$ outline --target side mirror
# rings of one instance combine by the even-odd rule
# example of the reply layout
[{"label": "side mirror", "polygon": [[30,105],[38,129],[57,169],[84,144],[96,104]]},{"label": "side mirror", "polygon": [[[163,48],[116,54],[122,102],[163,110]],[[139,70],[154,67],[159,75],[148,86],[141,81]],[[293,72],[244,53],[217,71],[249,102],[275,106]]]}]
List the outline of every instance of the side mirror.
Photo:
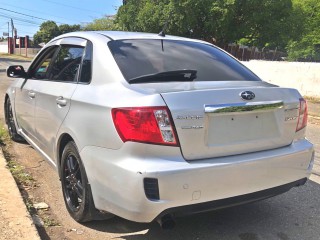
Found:
[{"label": "side mirror", "polygon": [[6,71],[7,72],[7,76],[13,78],[26,78],[27,76],[27,74],[24,69],[23,66],[19,65],[11,65],[13,66],[9,66]]}]

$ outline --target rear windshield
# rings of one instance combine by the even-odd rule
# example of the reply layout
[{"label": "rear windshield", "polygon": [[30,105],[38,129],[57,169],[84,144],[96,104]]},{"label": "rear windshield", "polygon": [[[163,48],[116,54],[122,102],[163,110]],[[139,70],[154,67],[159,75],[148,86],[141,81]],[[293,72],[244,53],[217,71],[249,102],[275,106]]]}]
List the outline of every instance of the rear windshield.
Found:
[{"label": "rear windshield", "polygon": [[260,79],[249,70],[237,61],[220,50],[210,45],[194,42],[171,40],[136,39],[132,40],[118,40],[110,41],[108,45],[123,75],[128,82],[132,79],[147,75],[180,70],[196,70],[196,78],[192,81],[260,81]]}]

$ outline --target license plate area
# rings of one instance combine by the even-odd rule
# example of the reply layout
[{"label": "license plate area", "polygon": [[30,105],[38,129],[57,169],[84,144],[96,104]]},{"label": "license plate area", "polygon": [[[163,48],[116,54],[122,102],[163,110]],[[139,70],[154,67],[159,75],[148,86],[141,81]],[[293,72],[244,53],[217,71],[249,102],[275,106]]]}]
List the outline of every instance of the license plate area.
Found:
[{"label": "license plate area", "polygon": [[276,116],[274,111],[268,111],[264,112],[255,112],[231,113],[225,113],[217,114],[207,113],[205,121],[206,123],[206,142],[207,146],[211,147],[218,146],[223,146],[245,144],[249,147],[254,145],[256,141],[266,140],[274,138],[279,138],[281,134],[279,128]]}]

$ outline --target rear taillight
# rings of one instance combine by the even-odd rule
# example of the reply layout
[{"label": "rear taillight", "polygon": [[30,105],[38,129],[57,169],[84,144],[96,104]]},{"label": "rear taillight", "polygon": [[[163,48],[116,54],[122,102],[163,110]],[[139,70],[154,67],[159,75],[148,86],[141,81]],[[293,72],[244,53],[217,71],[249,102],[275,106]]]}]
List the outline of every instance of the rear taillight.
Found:
[{"label": "rear taillight", "polygon": [[296,132],[302,129],[307,126],[307,120],[308,116],[307,105],[306,101],[302,98],[300,98],[300,103],[299,112],[298,121],[296,129]]},{"label": "rear taillight", "polygon": [[113,121],[118,133],[121,138],[123,142],[131,141],[147,143],[166,145],[178,146],[177,138],[175,132],[173,124],[171,118],[170,113],[167,107],[134,107],[130,108],[116,108],[112,109],[112,113]]}]

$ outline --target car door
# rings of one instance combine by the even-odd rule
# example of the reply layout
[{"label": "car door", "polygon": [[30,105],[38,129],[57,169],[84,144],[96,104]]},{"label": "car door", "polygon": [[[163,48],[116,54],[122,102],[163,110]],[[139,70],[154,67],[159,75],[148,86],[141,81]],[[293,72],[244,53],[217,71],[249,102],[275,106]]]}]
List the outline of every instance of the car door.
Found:
[{"label": "car door", "polygon": [[54,152],[57,133],[70,108],[70,100],[74,92],[77,87],[77,83],[80,67],[84,53],[85,46],[87,41],[80,38],[65,38],[59,41],[60,47],[49,69],[48,79],[45,81],[39,81],[37,88],[35,92],[36,96],[35,111],[35,132],[39,146],[50,159],[54,162]]},{"label": "car door", "polygon": [[35,92],[38,85],[39,80],[45,79],[48,67],[50,65],[51,61],[57,50],[58,46],[54,45],[50,45],[41,51],[41,52],[35,59],[31,65],[28,71],[28,75],[29,75],[27,79],[19,79],[17,86],[15,90],[15,110],[17,122],[19,129],[34,142],[36,141],[35,126],[35,122],[34,118],[36,97]]}]

